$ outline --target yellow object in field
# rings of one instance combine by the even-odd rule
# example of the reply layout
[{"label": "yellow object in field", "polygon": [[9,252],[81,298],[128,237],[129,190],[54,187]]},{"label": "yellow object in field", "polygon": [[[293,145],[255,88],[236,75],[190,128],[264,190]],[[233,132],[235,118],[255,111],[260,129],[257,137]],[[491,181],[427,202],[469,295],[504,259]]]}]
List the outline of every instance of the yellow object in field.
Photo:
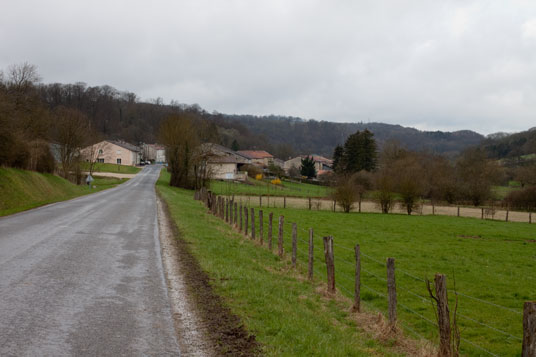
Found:
[{"label": "yellow object in field", "polygon": [[275,185],[281,185],[281,180],[278,178],[271,180],[271,183]]},{"label": "yellow object in field", "polygon": [[255,176],[256,180],[262,180],[263,176],[262,174],[258,174]]}]

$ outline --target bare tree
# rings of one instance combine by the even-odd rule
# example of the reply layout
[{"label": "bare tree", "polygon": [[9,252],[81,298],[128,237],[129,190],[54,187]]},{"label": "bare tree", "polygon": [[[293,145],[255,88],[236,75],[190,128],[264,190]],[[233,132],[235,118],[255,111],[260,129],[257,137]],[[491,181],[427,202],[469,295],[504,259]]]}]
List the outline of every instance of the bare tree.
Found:
[{"label": "bare tree", "polygon": [[77,110],[59,107],[54,111],[54,125],[53,136],[59,147],[59,154],[62,167],[62,174],[64,178],[69,178],[71,172],[75,172],[77,184],[80,184],[80,167],[79,163],[81,158],[80,151],[88,142],[89,127],[87,117]]},{"label": "bare tree", "polygon": [[349,213],[353,207],[358,198],[359,193],[356,185],[354,181],[350,175],[340,175],[337,179],[337,183],[335,189],[332,194],[333,199],[341,206],[344,212]]},{"label": "bare tree", "polygon": [[393,172],[396,182],[396,191],[400,194],[401,200],[401,204],[406,210],[409,216],[416,209],[419,207],[419,199],[424,193],[425,184],[424,171],[421,164],[421,160],[417,154],[413,153],[407,153],[401,158],[400,158],[394,163]]}]

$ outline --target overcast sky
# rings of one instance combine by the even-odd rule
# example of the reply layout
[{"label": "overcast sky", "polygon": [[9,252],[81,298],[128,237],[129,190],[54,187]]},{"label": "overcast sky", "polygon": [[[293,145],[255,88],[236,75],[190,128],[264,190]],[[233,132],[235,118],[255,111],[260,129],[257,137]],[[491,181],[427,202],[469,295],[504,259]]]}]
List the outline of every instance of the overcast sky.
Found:
[{"label": "overcast sky", "polygon": [[256,115],[275,114],[342,122],[377,121],[432,130],[470,129],[486,134],[499,131],[520,131],[536,126],[536,1],[438,1],[378,1],[246,0],[242,1],[204,0],[180,1],[52,1],[3,0],[0,15],[0,68],[5,70],[10,64],[28,62],[37,65],[44,83],[84,81],[89,85],[108,84],[118,89],[134,92],[144,100],[160,97],[167,103],[173,99],[189,104],[197,103],[208,111]]}]

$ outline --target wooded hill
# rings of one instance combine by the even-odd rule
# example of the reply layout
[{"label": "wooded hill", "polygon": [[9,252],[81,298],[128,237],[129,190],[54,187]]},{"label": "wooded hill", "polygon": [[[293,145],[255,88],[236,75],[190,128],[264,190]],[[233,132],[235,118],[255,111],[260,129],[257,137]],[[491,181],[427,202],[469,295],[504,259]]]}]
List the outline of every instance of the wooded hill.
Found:
[{"label": "wooded hill", "polygon": [[485,149],[489,158],[501,159],[505,159],[512,162],[521,161],[528,156],[536,153],[536,127],[522,132],[511,134],[499,133],[490,135],[482,142],[480,146]]},{"label": "wooded hill", "polygon": [[235,139],[241,149],[264,149],[283,159],[298,154],[316,154],[331,157],[335,146],[344,142],[348,136],[359,130],[371,130],[380,148],[386,141],[395,140],[408,149],[443,154],[451,157],[456,155],[466,147],[479,145],[484,139],[483,135],[470,131],[443,132],[439,131],[429,132],[401,126],[381,123],[338,123],[323,121],[309,120],[293,117],[275,116],[231,115],[206,112],[197,105],[187,105],[176,102],[166,106],[159,100],[143,103],[134,93],[119,91],[109,86],[88,87],[84,83],[66,84],[55,83],[38,86],[41,98],[52,109],[58,106],[64,106],[79,110],[89,117],[96,129],[108,138],[125,140],[133,143],[157,141],[158,128],[163,118],[172,113],[187,110],[199,112],[216,126],[221,138],[220,144],[230,147]]}]

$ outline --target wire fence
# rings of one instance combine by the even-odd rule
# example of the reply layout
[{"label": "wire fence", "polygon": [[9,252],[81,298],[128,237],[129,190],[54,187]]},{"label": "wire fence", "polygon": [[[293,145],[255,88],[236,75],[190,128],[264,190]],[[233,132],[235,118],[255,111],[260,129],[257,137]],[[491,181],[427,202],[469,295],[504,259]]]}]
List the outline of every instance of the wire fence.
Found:
[{"label": "wire fence", "polygon": [[[396,284],[399,299],[396,304],[406,313],[414,318],[399,320],[402,328],[420,339],[437,339],[438,320],[437,313],[434,309],[433,301],[425,288],[429,283],[426,278],[421,278],[409,271],[397,267],[396,270],[399,274],[399,278]],[[388,280],[387,275],[382,277],[377,270],[386,268],[386,263],[375,257],[361,251],[360,253],[362,260],[360,271],[364,274],[360,282],[360,287],[377,297],[382,301],[389,300],[389,294],[380,291],[378,287],[386,287]],[[340,268],[335,271],[339,281],[337,287],[343,294],[350,298],[354,297],[354,292],[347,287],[355,285],[355,277],[352,273],[356,266],[355,255],[355,250],[343,244],[332,243],[339,251],[335,259]],[[289,249],[286,254],[292,251],[292,238],[291,234],[293,223],[297,224],[296,247],[296,260],[305,266],[310,258],[308,249],[304,251],[303,246],[309,248],[309,242],[301,237],[304,236],[309,237],[309,230],[303,228],[296,222],[284,222],[283,227],[283,241],[284,247]],[[472,317],[461,313],[459,309],[455,315],[468,322],[464,327],[472,325],[482,328],[506,338],[510,341],[521,342],[522,338],[489,323],[483,322],[481,318]],[[459,296],[518,316],[523,314],[520,311],[477,297],[454,290],[457,304]],[[325,258],[317,248],[312,258],[318,263],[313,265],[313,272],[317,279],[326,280],[325,273],[317,267],[327,262]],[[469,338],[461,337],[462,346],[473,348],[492,356],[497,356],[494,352]],[[314,236],[313,241],[317,243],[320,239],[329,235],[319,230],[313,229]],[[278,232],[277,219],[275,220],[276,225],[272,227],[274,246],[277,246]],[[266,240],[268,222],[266,213],[263,223],[264,240]],[[415,321],[422,321],[426,327],[416,324]],[[423,292],[415,292],[415,287],[422,288]],[[371,304],[376,309],[380,308],[379,304]],[[406,276],[409,280],[399,279]],[[256,226],[261,223],[257,219]],[[348,252],[343,255],[339,252]],[[254,214],[259,214],[257,209]]]}]

